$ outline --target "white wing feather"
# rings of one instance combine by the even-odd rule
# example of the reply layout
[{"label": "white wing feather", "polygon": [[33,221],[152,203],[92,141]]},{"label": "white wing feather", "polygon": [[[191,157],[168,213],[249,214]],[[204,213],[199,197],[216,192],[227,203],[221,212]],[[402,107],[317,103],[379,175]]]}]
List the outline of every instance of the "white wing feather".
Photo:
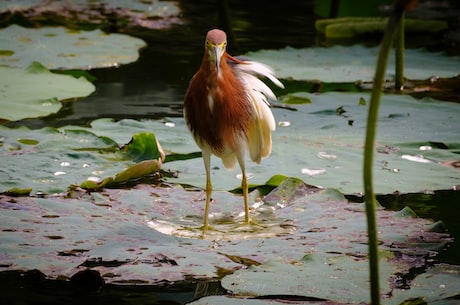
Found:
[{"label": "white wing feather", "polygon": [[243,83],[249,98],[252,102],[256,115],[248,133],[248,147],[251,158],[254,162],[259,163],[261,159],[268,156],[271,152],[272,143],[271,138],[271,132],[275,130],[276,125],[275,120],[269,106],[268,100],[276,100],[276,97],[270,88],[256,76],[261,76],[267,78],[279,87],[284,88],[283,84],[274,76],[273,70],[269,67],[261,63],[250,61],[244,61],[243,63],[237,64],[232,67],[236,75]]}]

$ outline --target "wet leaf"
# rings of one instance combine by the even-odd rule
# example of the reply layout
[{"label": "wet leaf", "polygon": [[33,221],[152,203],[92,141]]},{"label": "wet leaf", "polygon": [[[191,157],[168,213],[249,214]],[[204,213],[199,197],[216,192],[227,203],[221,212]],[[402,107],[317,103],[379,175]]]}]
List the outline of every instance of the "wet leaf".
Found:
[{"label": "wet leaf", "polygon": [[120,65],[136,61],[138,57],[138,50],[145,46],[145,42],[140,39],[121,34],[106,34],[100,30],[86,31],[72,31],[63,27],[24,28],[14,24],[0,30],[0,45],[7,46],[14,53],[10,56],[0,56],[0,64],[15,67],[25,68],[30,66],[32,62],[39,62],[49,69],[86,69],[110,67],[116,67]]},{"label": "wet leaf", "polygon": [[7,1],[0,2],[0,13],[8,14],[7,13],[20,15],[34,23],[42,23],[44,19],[64,24],[70,26],[80,28],[96,28],[114,26],[114,20],[116,20],[116,26],[134,26],[152,29],[161,29],[168,28],[175,24],[180,24],[180,8],[175,2],[165,1],[131,1],[127,0],[107,1],[92,1],[78,0],[63,2],[57,1],[29,0],[11,3]]},{"label": "wet leaf", "polygon": [[113,183],[117,184],[122,183],[128,181],[132,179],[140,178],[158,171],[161,166],[161,162],[158,160],[145,160],[136,164],[117,174],[113,180]]},{"label": "wet leaf", "polygon": [[149,160],[153,159],[157,160],[164,161],[165,155],[157,139],[153,133],[144,132],[133,135],[132,140],[122,148],[130,157],[136,161]]},{"label": "wet leaf", "polygon": [[[81,187],[92,190],[98,190],[104,187],[123,187],[138,183],[145,177],[146,181],[156,181],[160,179],[154,175],[161,166],[163,153],[153,134],[144,133],[138,138],[148,147],[148,141],[154,141],[148,150],[142,152],[144,157],[151,156],[161,156],[156,160],[147,160],[136,164],[133,159],[136,155],[131,155],[119,149],[119,144],[105,135],[98,136],[89,129],[68,126],[61,129],[46,128],[37,130],[32,130],[24,127],[15,129],[0,127],[0,131],[5,145],[0,147],[0,159],[5,165],[0,171],[0,193],[14,189],[32,189],[32,192],[49,193],[58,193],[66,191],[69,186],[81,183]],[[16,146],[23,134],[28,134],[28,145],[11,151],[10,146]],[[131,142],[136,143],[137,139]]]},{"label": "wet leaf", "polygon": [[[325,82],[340,82],[369,81],[373,80],[375,65],[375,59],[378,52],[378,47],[367,47],[360,45],[349,46],[316,47],[301,49],[296,49],[289,47],[279,50],[263,50],[246,54],[248,58],[262,62],[274,68],[278,77],[299,80],[319,80]],[[457,76],[460,63],[460,56],[448,56],[443,53],[434,53],[419,49],[406,49],[405,54],[405,75],[408,79],[423,80],[432,76],[443,77]],[[394,76],[394,70],[387,68],[387,78],[391,80]],[[394,55],[392,54],[389,60],[388,67],[394,67]]]},{"label": "wet leaf", "polygon": [[14,197],[23,196],[29,196],[29,195],[32,191],[32,189],[31,188],[25,189],[16,188],[12,188],[7,190],[3,193],[6,195]]},{"label": "wet leaf", "polygon": [[[258,165],[248,162],[246,169],[251,175],[249,181],[252,185],[264,185],[271,176],[280,175],[300,178],[307,184],[327,188],[334,188],[346,194],[362,193],[362,152],[368,107],[358,104],[362,98],[367,99],[367,94],[359,93],[325,93],[321,94],[308,94],[312,104],[296,105],[297,112],[281,108],[272,108],[277,121],[290,121],[289,125],[278,125],[273,135],[273,143],[272,154]],[[399,95],[384,95],[379,118],[379,132],[374,163],[375,187],[376,192],[386,194],[396,192],[417,192],[425,190],[451,189],[453,185],[457,185],[460,174],[454,166],[458,156],[460,126],[457,122],[457,114],[460,110],[460,104],[429,99],[417,100],[409,96]],[[202,187],[206,186],[202,158],[190,159],[192,160],[168,162],[163,168],[178,172],[178,177],[170,180],[176,182]],[[168,143],[162,142],[163,147],[174,151],[187,152],[199,151],[188,132],[182,121],[177,120],[175,129],[178,134],[175,139],[171,133],[172,129],[163,130],[168,133]],[[212,181],[216,190],[233,189],[240,186],[241,182],[238,178],[239,168],[229,172],[223,168],[219,159],[213,157],[211,162],[214,167]],[[411,161],[406,156],[414,156],[418,160],[431,161],[424,163]],[[404,113],[409,115],[388,118],[393,113]],[[446,149],[430,144],[432,142],[443,143]],[[342,115],[337,115],[337,109],[342,109]],[[179,146],[178,137],[183,141]],[[353,124],[349,126],[349,120],[353,120]]]},{"label": "wet leaf", "polygon": [[[0,151],[0,160],[5,167],[0,172],[0,192],[14,187],[31,188],[35,191],[63,191],[71,184],[78,184],[94,176],[99,183],[106,177],[112,177],[133,164],[133,158],[149,158],[155,150],[155,142],[148,133],[140,136],[139,141],[133,145],[133,155],[119,152],[118,146],[130,142],[133,136],[152,130],[168,155],[188,156],[184,158],[168,158],[162,169],[177,174],[167,178],[168,182],[201,187],[205,187],[205,174],[201,155],[182,118],[170,118],[171,124],[160,121],[146,120],[142,121],[101,119],[91,122],[91,128],[68,126],[58,129],[45,129],[31,130],[26,128],[12,129],[0,126],[0,134],[4,139]],[[279,125],[273,135],[273,153],[258,165],[248,161],[246,165],[251,187],[264,186],[264,195],[287,177],[296,177],[310,185],[337,189],[345,194],[362,193],[362,150],[367,113],[367,107],[359,104],[360,98],[367,98],[366,94],[326,93],[322,94],[305,94],[312,100],[311,104],[296,105],[297,112],[279,108],[272,108],[278,122],[288,120],[291,124]],[[459,172],[455,166],[460,145],[458,141],[459,127],[456,114],[459,110],[459,104],[438,101],[432,99],[416,100],[409,96],[399,95],[386,95],[383,99],[383,104],[379,119],[379,130],[374,174],[377,182],[376,189],[377,193],[414,192],[425,190],[448,189],[458,184]],[[223,168],[219,159],[212,157],[214,190],[237,190],[241,184],[239,169],[228,171]],[[39,145],[24,145],[16,140],[23,138],[38,141]],[[410,115],[388,118],[393,113],[406,113]],[[336,115],[338,107],[345,111],[342,115]],[[271,177],[281,181],[267,182]],[[430,162],[415,162],[411,160],[422,160]],[[54,175],[63,171],[66,175]],[[353,120],[353,125],[349,126],[349,120]]]},{"label": "wet leaf", "polygon": [[2,80],[0,94],[0,104],[2,108],[0,118],[12,121],[33,117],[38,117],[45,116],[58,111],[61,107],[61,100],[89,96],[96,88],[84,78],[76,78],[69,76],[56,74],[51,72],[40,64],[34,61],[26,70],[0,66],[0,77]]},{"label": "wet leaf", "polygon": [[288,94],[288,95],[281,97],[280,100],[281,102],[289,105],[290,104],[307,104],[311,103],[311,100],[307,97],[301,95],[303,94],[296,94],[298,95],[292,94]]},{"label": "wet leaf", "polygon": [[[112,284],[134,283],[149,285],[195,279],[213,278],[233,271],[222,280],[224,287],[241,297],[256,296],[294,295],[335,301],[364,302],[368,299],[367,240],[365,215],[358,205],[348,203],[338,191],[329,189],[311,192],[298,179],[288,178],[265,198],[276,197],[281,193],[292,194],[289,204],[277,206],[260,199],[250,206],[252,223],[245,226],[242,197],[226,192],[215,192],[210,217],[212,228],[204,232],[201,229],[204,205],[202,192],[188,191],[179,186],[161,188],[142,183],[131,189],[105,189],[98,193],[81,193],[73,198],[54,196],[46,198],[26,197],[13,198],[0,195],[0,212],[2,255],[2,270],[21,270],[38,269],[48,278],[70,278],[82,268],[90,267],[101,275],[104,282]],[[388,299],[390,304],[415,296],[436,295],[438,282],[433,285],[425,282],[424,271],[430,272],[425,258],[438,252],[450,239],[447,234],[432,232],[428,227],[433,222],[422,218],[398,217],[392,211],[378,210],[377,215],[379,224],[382,259],[383,292],[393,291],[395,296]],[[394,277],[407,275],[414,266],[421,270],[415,280],[425,288],[408,292],[392,287]],[[433,274],[443,274],[438,281],[445,282],[443,277],[453,273],[448,265],[426,276],[426,280]],[[443,290],[443,299],[458,288],[453,285]],[[453,283],[452,279],[446,277],[446,283]],[[254,191],[251,198],[259,195]]]}]

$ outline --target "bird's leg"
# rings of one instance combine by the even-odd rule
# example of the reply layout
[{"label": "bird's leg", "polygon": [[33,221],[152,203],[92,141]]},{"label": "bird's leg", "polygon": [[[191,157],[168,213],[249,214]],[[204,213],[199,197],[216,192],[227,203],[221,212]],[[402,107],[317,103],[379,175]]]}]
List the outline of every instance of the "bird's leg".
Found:
[{"label": "bird's leg", "polygon": [[248,191],[248,185],[245,168],[244,153],[245,152],[240,151],[237,155],[237,159],[241,169],[242,177],[242,181],[241,185],[243,192],[244,201],[245,219],[245,223],[249,225],[249,212]]},{"label": "bird's leg", "polygon": [[202,151],[202,155],[204,162],[205,169],[206,175],[206,198],[205,209],[204,218],[203,229],[205,230],[208,228],[209,224],[208,220],[209,212],[210,200],[211,202],[212,186],[211,180],[210,163],[211,155],[209,151],[204,150]]},{"label": "bird's leg", "polygon": [[242,173],[242,182],[241,186],[243,190],[244,203],[245,215],[245,223],[248,224],[249,224],[249,212],[248,193],[248,184],[246,174],[243,168]]}]

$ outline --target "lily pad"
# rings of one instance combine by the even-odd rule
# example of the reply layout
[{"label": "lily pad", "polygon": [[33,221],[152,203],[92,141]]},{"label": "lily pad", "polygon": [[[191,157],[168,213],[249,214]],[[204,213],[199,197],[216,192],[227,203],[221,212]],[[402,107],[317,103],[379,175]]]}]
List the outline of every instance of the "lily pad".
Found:
[{"label": "lily pad", "polygon": [[[311,104],[295,105],[296,112],[281,107],[272,109],[279,126],[273,135],[273,147],[272,154],[258,165],[248,162],[247,167],[250,184],[263,184],[269,177],[280,174],[299,178],[310,184],[330,188],[336,188],[345,194],[362,193],[362,156],[368,107],[368,103],[362,102],[369,99],[367,94],[326,93],[322,94],[303,93],[311,100]],[[431,99],[417,100],[409,96],[399,95],[384,95],[379,120],[374,175],[376,192],[388,194],[396,191],[405,192],[415,192],[429,190],[450,189],[460,182],[460,172],[453,166],[447,166],[453,161],[458,159],[460,126],[457,122],[460,107],[458,103],[442,102]],[[205,182],[205,175],[201,158],[192,160],[169,162],[164,167],[179,172],[178,178],[172,181],[203,187]],[[236,188],[240,185],[239,170],[225,171],[219,159],[213,158],[212,182],[216,189],[225,190]],[[191,139],[187,139],[179,146],[173,143],[163,144],[168,149],[192,152],[196,146]],[[186,139],[187,131],[182,121],[177,120],[175,129]],[[443,147],[435,145],[436,142],[444,143]]]},{"label": "lily pad", "polygon": [[[289,47],[279,50],[263,50],[246,54],[249,59],[260,61],[274,68],[278,77],[282,78],[300,80],[320,80],[324,82],[340,82],[371,81],[374,76],[375,65],[379,47],[367,47],[360,45],[351,46],[315,47],[300,49]],[[420,49],[406,49],[405,54],[405,76],[410,79],[426,79],[432,76],[445,77],[457,76],[460,72],[460,56],[448,56],[442,53],[435,53]],[[388,68],[387,73],[387,79],[394,79],[394,69]],[[394,54],[390,54],[389,67],[394,67]]]},{"label": "lily pad", "polygon": [[64,100],[87,96],[95,91],[95,86],[82,77],[76,78],[70,76],[53,73],[35,61],[26,70],[0,66],[0,77],[3,81],[0,85],[0,104],[2,108],[0,115],[0,119],[15,121],[20,120],[25,118],[45,116],[58,111],[62,106],[61,101]]},{"label": "lily pad", "polygon": [[[289,263],[278,261],[269,261],[259,266],[252,266],[246,270],[239,270],[232,274],[223,278],[222,283],[223,287],[238,295],[254,296],[273,295],[297,295],[331,301],[339,303],[346,303],[369,302],[368,273],[368,261],[354,258],[350,256],[336,256],[330,257],[322,255],[305,256],[295,263]],[[456,295],[460,288],[460,284],[456,279],[460,274],[460,269],[455,266],[440,265],[417,277],[412,284],[414,288],[402,289],[394,286],[391,282],[396,276],[398,266],[391,262],[395,258],[385,258],[380,261],[380,271],[383,297],[382,304],[399,304],[406,300],[421,297],[427,302],[441,301]],[[218,302],[207,304],[223,304]]]},{"label": "lily pad", "polygon": [[136,61],[138,58],[138,50],[146,45],[143,40],[122,34],[106,34],[100,30],[86,31],[77,31],[62,27],[25,28],[14,24],[0,30],[0,48],[11,53],[7,56],[0,56],[0,64],[15,67],[28,67],[32,62],[37,61],[50,69],[86,69],[110,67],[116,67],[120,65]]},{"label": "lily pad", "polygon": [[[82,129],[69,127],[61,129],[46,128],[38,130],[31,130],[25,127],[14,129],[0,127],[0,132],[3,144],[0,148],[0,162],[4,165],[0,171],[1,180],[0,185],[0,192],[7,192],[15,188],[20,190],[32,188],[32,193],[60,193],[66,191],[71,185],[78,185],[87,180],[93,181],[91,185],[83,185],[91,189],[103,187],[99,184],[102,180],[106,185],[109,181],[114,185],[120,186],[132,179],[136,179],[144,175],[149,175],[159,170],[162,162],[162,153],[160,145],[156,145],[149,150],[143,152],[143,158],[150,156],[154,161],[135,164],[134,157],[119,148],[119,144],[110,138],[103,136],[98,136],[92,132]],[[34,140],[34,144],[29,145],[20,143],[16,140],[23,134],[28,134],[29,139]],[[132,142],[155,139],[156,138],[145,134]],[[130,135],[126,134],[128,143]]]},{"label": "lily pad", "polygon": [[153,29],[167,28],[175,24],[181,24],[179,17],[181,11],[177,3],[169,1],[139,1],[126,0],[106,1],[96,1],[78,0],[68,1],[24,0],[19,2],[17,1],[4,1],[0,2],[0,13],[11,13],[24,15],[27,19],[38,22],[43,22],[43,19],[51,19],[55,22],[59,21],[63,24],[70,25],[76,24],[83,27],[107,25],[113,25],[115,19],[118,26],[126,25],[137,26]]},{"label": "lily pad", "polygon": [[[187,191],[180,186],[163,187],[141,184],[132,189],[108,189],[98,193],[75,192],[70,198],[55,196],[42,198],[22,197],[11,200],[6,196],[0,196],[2,261],[1,270],[23,270],[38,269],[50,278],[69,278],[79,271],[90,268],[99,272],[107,283],[118,284],[135,283],[145,285],[196,279],[218,278],[223,273],[237,272],[223,279],[223,284],[242,297],[259,284],[255,296],[281,292],[290,285],[317,285],[305,280],[287,281],[272,288],[271,280],[294,276],[299,279],[317,274],[338,275],[339,279],[324,277],[322,282],[334,281],[338,287],[348,286],[348,291],[340,290],[334,293],[325,286],[323,290],[292,290],[288,292],[339,301],[344,292],[354,302],[366,301],[360,294],[353,295],[352,287],[367,292],[366,224],[364,211],[360,205],[347,203],[338,191],[329,189],[312,192],[310,187],[292,178],[286,178],[284,183],[267,196],[276,202],[260,200],[251,206],[252,225],[243,225],[242,198],[227,192],[216,192],[211,209],[211,228],[203,232],[200,228],[204,208],[203,193]],[[378,210],[381,249],[385,251],[385,276],[388,289],[393,287],[390,280],[399,275],[407,274],[412,267],[427,268],[425,258],[436,254],[450,239],[447,234],[429,231],[431,221],[419,218],[396,216],[394,212]],[[171,223],[190,235],[175,231],[159,231],[153,224],[161,225]],[[235,281],[235,277],[253,277],[256,273],[257,282]],[[424,296],[423,292],[417,291],[417,296]],[[257,192],[252,192],[250,196],[258,196]]]},{"label": "lily pad", "polygon": [[[126,167],[126,163],[110,161],[114,156],[99,148],[99,144],[88,145],[84,137],[81,141],[76,135],[66,136],[68,130],[78,130],[94,139],[102,137],[118,144],[128,143],[134,135],[149,130],[155,133],[167,155],[177,154],[185,158],[168,157],[163,169],[178,173],[176,178],[168,178],[168,182],[205,187],[205,176],[203,162],[182,118],[171,118],[166,121],[146,121],[101,119],[93,122],[91,128],[66,126],[58,130],[48,129],[37,130],[0,128],[4,143],[0,150],[0,161],[4,164],[0,186],[2,192],[14,187],[22,189],[33,188],[33,192],[42,191],[65,190],[69,184],[80,183],[90,177],[112,177]],[[252,185],[263,185],[271,176],[280,175],[297,177],[310,184],[327,188],[335,188],[346,194],[362,193],[362,151],[368,106],[361,99],[369,100],[367,94],[326,93],[318,95],[306,93],[301,96],[311,99],[311,104],[295,105],[297,111],[281,108],[273,108],[279,126],[273,135],[273,153],[259,165],[247,161],[247,172]],[[456,103],[442,102],[430,99],[419,100],[403,95],[385,95],[383,101],[379,121],[379,129],[375,160],[375,188],[378,193],[413,192],[429,190],[450,189],[460,182],[460,172],[455,168],[460,145],[458,141],[459,127],[457,120],[460,105]],[[216,190],[233,190],[241,185],[238,169],[231,171],[224,170],[220,160],[212,157],[212,182]],[[26,138],[33,141],[40,141],[39,145],[26,145],[16,140]],[[63,169],[59,162],[70,162],[72,167]],[[54,176],[55,172],[62,171],[68,175]],[[89,168],[80,168],[84,164],[91,164]],[[37,181],[55,181],[50,184]],[[134,157],[130,157],[128,162],[132,162]]]}]

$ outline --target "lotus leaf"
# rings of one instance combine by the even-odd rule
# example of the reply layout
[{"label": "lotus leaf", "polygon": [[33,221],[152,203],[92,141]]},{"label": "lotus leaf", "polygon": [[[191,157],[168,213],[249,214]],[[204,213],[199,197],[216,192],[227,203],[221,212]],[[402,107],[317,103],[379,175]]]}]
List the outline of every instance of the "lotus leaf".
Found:
[{"label": "lotus leaf", "polygon": [[26,70],[0,66],[0,77],[3,81],[0,85],[0,103],[2,110],[0,114],[0,118],[13,121],[33,117],[47,116],[58,111],[61,107],[62,100],[88,96],[95,90],[95,87],[83,77],[77,79],[70,76],[53,73],[35,61]]},{"label": "lotus leaf", "polygon": [[157,139],[154,134],[145,132],[138,133],[132,136],[132,140],[122,148],[128,155],[136,161],[149,160],[154,159],[163,162],[165,158],[165,155]]},{"label": "lotus leaf", "polygon": [[15,67],[19,67],[24,68],[29,66],[32,62],[37,61],[50,69],[85,69],[109,67],[116,67],[120,65],[132,62],[138,59],[138,50],[146,45],[143,40],[122,34],[106,34],[100,30],[86,31],[73,31],[63,27],[44,27],[36,29],[26,28],[14,24],[0,30],[0,43],[2,50],[12,51],[13,53],[9,56],[0,56],[0,64]]},{"label": "lotus leaf", "polygon": [[[342,303],[369,302],[368,277],[367,269],[368,265],[367,261],[350,256],[331,257],[315,254],[303,259],[295,264],[277,261],[269,261],[259,266],[252,266],[246,270],[241,269],[230,275],[223,278],[222,283],[223,287],[238,295],[247,296],[279,295],[283,296],[296,295]],[[382,287],[382,304],[393,304],[397,305],[406,300],[422,297],[426,303],[445,300],[456,295],[460,288],[460,283],[457,279],[460,274],[460,267],[441,265],[431,269],[416,278],[409,289],[396,287],[391,282],[391,278],[396,279],[397,267],[391,262],[391,258],[385,258],[380,261],[380,271]],[[215,300],[212,304],[226,304]]]},{"label": "lotus leaf", "polygon": [[[327,188],[336,188],[345,194],[362,193],[362,153],[368,106],[361,99],[369,100],[367,94],[326,93],[322,94],[303,94],[311,100],[311,104],[295,105],[296,112],[283,108],[273,108],[274,114],[279,126],[273,135],[273,151],[269,158],[262,160],[261,165],[247,164],[247,171],[252,184],[264,184],[269,177],[279,174],[297,177],[310,184]],[[460,110],[459,104],[428,99],[417,100],[411,97],[402,95],[384,95],[379,120],[378,140],[375,158],[375,189],[377,193],[414,192],[427,190],[450,189],[459,183],[460,171],[448,163],[458,159],[460,126],[457,121]],[[205,177],[201,158],[194,160],[168,162],[164,167],[179,172],[178,178],[172,181],[204,187]],[[213,184],[216,189],[228,190],[239,186],[238,170],[228,171],[224,170],[219,159],[213,158]],[[174,128],[179,130],[180,138],[185,140],[179,145],[173,137],[169,143],[162,142],[163,146],[173,151],[183,152],[197,149],[192,139],[187,139],[187,130],[182,120],[176,120]],[[442,142],[444,146],[435,145]]]},{"label": "lotus leaf", "polygon": [[62,1],[30,0],[15,1],[5,0],[0,2],[0,13],[11,13],[22,14],[30,20],[35,20],[42,21],[43,18],[50,19],[59,20],[63,23],[72,25],[76,23],[81,27],[94,27],[113,23],[114,18],[120,24],[125,24],[155,29],[171,27],[171,25],[181,23],[178,17],[180,13],[180,9],[176,3],[168,1],[137,1],[127,0],[105,1],[90,1],[84,0]]},{"label": "lotus leaf", "polygon": [[[282,78],[300,80],[320,80],[324,82],[337,82],[372,81],[374,75],[375,63],[379,48],[359,45],[352,46],[314,47],[302,49],[297,49],[289,47],[279,50],[263,50],[246,54],[248,58],[262,62],[274,68],[277,75]],[[442,53],[435,53],[420,49],[406,49],[405,54],[405,76],[409,79],[427,79],[433,76],[442,77],[451,77],[460,74],[460,56],[448,56]],[[394,70],[387,69],[387,79],[394,79]],[[394,67],[394,53],[389,58],[389,67]]]},{"label": "lotus leaf", "polygon": [[[118,144],[110,138],[103,136],[98,136],[89,130],[68,127],[61,129],[46,128],[39,130],[31,130],[24,127],[15,129],[0,127],[3,144],[0,148],[0,162],[3,166],[0,172],[0,192],[12,192],[20,194],[31,188],[34,193],[59,193],[65,191],[69,186],[77,185],[86,180],[90,180],[82,185],[89,189],[99,189],[104,186],[110,187],[123,185],[134,179],[157,172],[161,164],[161,158],[133,164],[133,156],[120,149]],[[151,158],[162,155],[161,147],[156,145],[143,152],[145,158],[150,154]],[[143,142],[153,140],[155,136],[143,132],[140,136],[134,135],[135,139],[131,143]],[[17,142],[18,137],[27,133],[29,137],[35,144],[30,145]]]},{"label": "lotus leaf", "polygon": [[[251,214],[254,224],[243,225],[242,198],[226,192],[216,192],[210,218],[213,228],[203,233],[200,229],[204,205],[202,192],[187,191],[178,185],[171,187],[156,187],[142,183],[131,189],[107,189],[98,193],[74,192],[69,199],[55,196],[46,198],[21,197],[14,200],[0,194],[0,228],[2,232],[0,236],[2,270],[21,270],[38,269],[50,278],[69,278],[78,271],[90,268],[99,272],[107,283],[122,284],[130,283],[155,284],[193,279],[216,278],[224,269],[235,274],[223,278],[224,286],[240,296],[282,293],[302,295],[333,300],[345,299],[359,302],[368,299],[362,294],[367,291],[366,234],[365,215],[360,205],[348,203],[337,191],[328,189],[311,192],[311,187],[294,178],[287,178],[265,198],[277,199],[282,194],[293,194],[289,200],[269,203],[261,199],[251,206]],[[384,277],[389,280],[408,273],[412,267],[427,269],[425,257],[433,255],[450,240],[448,234],[429,231],[431,221],[420,218],[395,216],[395,212],[381,210],[377,212],[383,256]],[[307,280],[315,275],[322,278],[321,287]],[[441,267],[438,272],[448,274],[450,269]],[[416,296],[426,296],[421,289],[416,291]],[[327,288],[333,282],[337,290],[332,291]],[[446,291],[445,297],[451,295],[453,286]],[[429,285],[428,294],[437,287]],[[294,276],[295,280],[277,281]],[[168,231],[168,225],[177,229]],[[413,296],[405,293],[402,298]],[[255,190],[250,196],[258,196]],[[311,287],[301,291],[299,287]],[[251,281],[240,281],[245,278]]]},{"label": "lotus leaf", "polygon": [[[204,187],[205,180],[203,164],[196,145],[189,133],[182,118],[171,118],[167,122],[147,120],[143,121],[123,120],[116,122],[109,119],[94,120],[91,128],[67,126],[59,130],[47,129],[37,130],[0,128],[0,132],[4,138],[0,158],[3,165],[3,177],[0,192],[15,187],[22,189],[32,188],[37,191],[65,190],[69,184],[81,182],[92,176],[112,177],[124,168],[119,155],[116,162],[108,160],[114,156],[96,144],[104,139],[110,139],[112,144],[104,147],[115,147],[116,143],[128,143],[133,135],[150,130],[154,131],[168,155],[179,154],[193,159],[176,158],[164,165],[164,169],[179,173],[177,178],[168,178],[170,182]],[[366,94],[325,93],[320,95],[304,94],[313,103],[295,106],[297,111],[281,108],[273,108],[279,126],[273,136],[273,153],[259,165],[248,163],[247,171],[252,185],[264,185],[269,178],[279,174],[299,178],[310,184],[327,188],[336,188],[345,194],[362,193],[362,153],[367,107],[362,99],[368,99]],[[375,158],[375,169],[376,189],[377,193],[412,192],[427,190],[449,189],[458,183],[460,172],[454,167],[460,145],[458,141],[459,126],[457,120],[460,109],[458,104],[427,99],[416,100],[409,96],[399,95],[385,95],[380,117],[377,152]],[[213,183],[216,190],[231,190],[240,186],[239,171],[224,171],[219,159],[213,157]],[[70,130],[79,130],[97,141],[88,146],[85,137],[79,141],[77,135],[63,136]],[[37,145],[26,145],[18,142],[26,133],[28,139],[42,143]],[[71,169],[59,166],[59,162],[71,162]],[[68,174],[57,176],[53,173],[62,171]],[[80,168],[84,164],[91,164],[90,168]],[[37,183],[52,180],[54,183]],[[56,160],[50,163],[50,157]],[[42,175],[50,170],[49,175]]]}]

